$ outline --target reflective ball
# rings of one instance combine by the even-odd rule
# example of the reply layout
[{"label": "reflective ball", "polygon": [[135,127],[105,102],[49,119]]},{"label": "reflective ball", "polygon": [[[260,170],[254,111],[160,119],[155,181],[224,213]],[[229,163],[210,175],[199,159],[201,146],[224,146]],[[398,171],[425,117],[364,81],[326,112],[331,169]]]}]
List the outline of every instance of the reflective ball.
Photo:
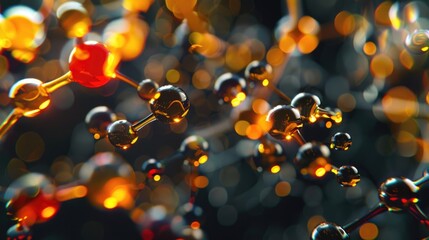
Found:
[{"label": "reflective ball", "polygon": [[308,93],[299,93],[292,99],[291,104],[291,105],[299,111],[302,118],[310,121],[311,122],[315,122],[317,118],[316,118],[318,107],[321,103],[319,98],[316,95]]},{"label": "reflective ball", "polygon": [[48,107],[51,101],[49,94],[42,84],[43,84],[40,80],[32,78],[27,78],[19,81],[12,85],[11,89],[9,91],[9,97],[11,101],[14,106],[16,111],[26,117],[32,117],[36,116],[44,109]]},{"label": "reflective ball", "polygon": [[144,100],[147,101],[151,100],[155,95],[159,87],[157,83],[154,81],[150,79],[145,79],[140,82],[138,87],[137,89],[139,97]]},{"label": "reflective ball", "polygon": [[187,114],[189,110],[190,106],[190,102],[188,97],[185,92],[181,89],[177,87],[170,85],[166,85],[159,88],[153,98],[149,101],[151,110],[157,119],[162,122],[171,124],[180,122]]},{"label": "reflective ball", "polygon": [[184,156],[188,164],[195,166],[199,166],[200,164],[204,164],[208,159],[209,143],[203,138],[199,136],[193,135],[188,137],[182,142],[182,143],[179,150]]},{"label": "reflective ball", "polygon": [[60,26],[66,31],[67,37],[72,38],[82,37],[86,35],[90,31],[92,23],[91,19],[88,13],[81,3],[73,1],[69,1],[71,2],[66,2],[60,5],[57,10],[57,16]]},{"label": "reflective ball", "polygon": [[20,223],[17,223],[9,228],[7,231],[7,240],[31,240],[32,238],[31,232],[29,228],[26,226]]},{"label": "reflective ball", "polygon": [[311,240],[346,240],[350,239],[349,235],[347,234],[343,228],[333,223],[321,223],[314,229],[311,235]]},{"label": "reflective ball", "polygon": [[347,150],[351,147],[352,143],[352,139],[350,135],[347,133],[339,132],[332,136],[330,146],[331,149],[340,150]]},{"label": "reflective ball", "polygon": [[143,163],[142,167],[142,171],[145,173],[146,173],[147,178],[151,180],[158,181],[160,180],[162,175],[163,175],[165,169],[163,164],[157,160],[155,159],[150,159]]},{"label": "reflective ball", "polygon": [[107,129],[110,124],[117,120],[117,117],[115,113],[111,111],[108,107],[104,106],[99,106],[94,108],[88,112],[85,118],[85,122],[87,126],[89,132],[93,135],[95,139],[99,139],[105,137],[108,133]]},{"label": "reflective ball", "polygon": [[234,107],[240,105],[246,98],[246,81],[239,76],[231,73],[225,73],[218,77],[215,82],[214,87],[214,93],[217,97],[222,103],[230,103]]},{"label": "reflective ball", "polygon": [[339,184],[344,187],[355,187],[360,180],[360,175],[357,169],[353,166],[341,166],[337,171],[336,177]]},{"label": "reflective ball", "polygon": [[411,205],[417,203],[419,199],[417,194],[418,188],[410,179],[404,178],[390,178],[383,182],[378,189],[380,202],[384,205],[391,211],[400,211],[407,208]]},{"label": "reflective ball", "polygon": [[266,121],[269,122],[270,126],[269,134],[273,137],[280,140],[291,139],[294,134],[303,126],[298,110],[290,106],[284,105],[278,105],[270,110],[266,118]]},{"label": "reflective ball", "polygon": [[308,142],[300,147],[294,160],[294,163],[302,175],[307,176],[318,179],[324,177],[326,173],[330,171],[332,167],[330,164],[330,160],[329,158],[330,152],[328,147],[322,144],[314,142]]},{"label": "reflective ball", "polygon": [[419,29],[421,30],[416,30],[412,33],[408,34],[405,40],[405,48],[410,52],[414,54],[422,54],[426,53],[429,49],[429,31],[427,30]]},{"label": "reflective ball", "polygon": [[265,79],[270,80],[272,79],[272,74],[273,70],[271,66],[269,64],[255,60],[255,61],[250,62],[247,66],[244,73],[246,79],[250,81],[257,82],[265,80]]},{"label": "reflective ball", "polygon": [[264,141],[266,142],[261,142],[255,145],[251,159],[252,160],[251,164],[254,169],[259,172],[268,171],[272,173],[277,173],[281,170],[280,165],[286,160],[286,156],[283,146],[278,143],[270,141]]},{"label": "reflective ball", "polygon": [[127,149],[133,145],[138,139],[138,134],[134,130],[131,123],[126,120],[119,120],[109,125],[108,129],[108,135],[107,135],[110,142],[115,146],[123,149]]}]

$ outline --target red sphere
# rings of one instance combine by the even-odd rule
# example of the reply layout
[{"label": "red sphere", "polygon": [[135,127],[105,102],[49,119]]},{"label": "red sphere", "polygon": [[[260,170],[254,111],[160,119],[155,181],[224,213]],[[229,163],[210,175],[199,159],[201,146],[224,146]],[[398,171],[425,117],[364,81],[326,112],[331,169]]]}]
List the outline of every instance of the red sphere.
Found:
[{"label": "red sphere", "polygon": [[114,77],[117,63],[114,58],[114,55],[101,43],[93,41],[89,41],[77,44],[70,55],[69,66],[72,80],[88,88],[95,88],[100,87],[108,83],[111,78]]}]

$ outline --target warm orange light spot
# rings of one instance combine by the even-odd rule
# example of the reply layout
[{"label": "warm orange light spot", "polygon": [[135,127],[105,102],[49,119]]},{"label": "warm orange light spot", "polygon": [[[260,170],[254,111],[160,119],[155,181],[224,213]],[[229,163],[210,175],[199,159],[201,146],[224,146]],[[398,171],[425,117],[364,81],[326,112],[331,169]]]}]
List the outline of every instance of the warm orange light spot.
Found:
[{"label": "warm orange light spot", "polygon": [[175,69],[171,69],[167,71],[166,76],[167,81],[171,83],[177,83],[180,79],[180,72]]},{"label": "warm orange light spot", "polygon": [[200,69],[193,74],[192,79],[192,83],[195,88],[200,89],[206,89],[210,86],[212,79],[211,75],[206,70]]},{"label": "warm orange light spot", "polygon": [[378,227],[373,223],[372,223],[369,222],[364,224],[360,227],[359,232],[360,237],[364,240],[369,240],[376,239],[378,235],[379,231],[378,232]]},{"label": "warm orange light spot", "polygon": [[353,15],[346,11],[342,11],[336,15],[334,22],[335,29],[342,35],[346,36],[352,33],[355,29],[355,19]]},{"label": "warm orange light spot", "polygon": [[315,215],[315,216],[310,217],[307,223],[307,228],[309,232],[310,230],[310,232],[318,225],[323,222],[325,222],[325,219],[323,217],[319,215]]},{"label": "warm orange light spot", "polygon": [[394,65],[392,59],[388,56],[384,54],[379,54],[375,56],[374,56],[370,64],[370,70],[374,77],[383,79],[391,75],[394,69]]},{"label": "warm orange light spot", "polygon": [[250,125],[249,122],[248,122],[244,120],[240,120],[235,123],[234,128],[236,132],[239,135],[244,136],[246,135],[246,131],[249,125]]},{"label": "warm orange light spot", "polygon": [[366,42],[363,47],[363,50],[366,55],[371,56],[375,54],[377,50],[377,48],[375,44],[376,43],[374,43],[370,41],[368,42]]},{"label": "warm orange light spot", "polygon": [[284,181],[280,181],[282,182],[277,183],[275,187],[275,192],[277,196],[282,197],[288,196],[291,190],[291,186],[289,182]]},{"label": "warm orange light spot", "polygon": [[286,135],[285,139],[286,137],[286,140],[291,140],[292,138],[292,136],[290,135]]},{"label": "warm orange light spot", "polygon": [[270,170],[271,172],[271,173],[275,174],[279,172],[280,172],[281,168],[279,165],[274,165],[276,166],[272,166]]},{"label": "warm orange light spot", "polygon": [[329,129],[330,128],[332,127],[332,122],[331,121],[327,121],[325,124],[325,127]]},{"label": "warm orange light spot", "polygon": [[193,164],[196,168],[197,167],[201,164],[197,161],[194,161]]},{"label": "warm orange light spot", "polygon": [[285,57],[285,53],[283,53],[280,49],[276,47],[272,47],[267,53],[267,54],[266,58],[268,63],[273,66],[277,66],[284,62]]},{"label": "warm orange light spot", "polygon": [[296,42],[295,41],[290,35],[286,34],[280,38],[278,45],[279,43],[279,48],[285,53],[291,53],[295,50],[296,46]]},{"label": "warm orange light spot", "polygon": [[195,176],[193,183],[194,181],[194,185],[198,188],[204,188],[208,186],[209,182],[208,178],[205,176],[197,176],[196,178]]},{"label": "warm orange light spot", "polygon": [[416,96],[412,91],[405,87],[401,86],[390,89],[387,93],[386,93],[381,102],[382,108],[384,113],[389,120],[396,123],[400,123],[404,122],[410,118],[415,115],[418,110],[418,105]]},{"label": "warm orange light spot", "polygon": [[[350,112],[355,109],[356,105],[356,101],[355,97],[351,94],[349,93],[345,93],[340,96],[337,101],[337,106],[344,112]],[[332,120],[336,121],[338,124],[342,120],[341,114],[340,116],[332,116],[335,118]],[[340,117],[341,119],[338,119],[337,117]],[[340,121],[338,122],[337,121],[337,119]]]},{"label": "warm orange light spot", "polygon": [[399,57],[399,59],[401,63],[406,69],[410,70],[414,65],[414,60],[412,56],[411,56],[407,50],[403,49],[400,54]]},{"label": "warm orange light spot", "polygon": [[298,48],[301,53],[306,54],[313,52],[317,47],[319,42],[319,40],[316,35],[307,34],[309,35],[305,35],[299,40],[298,44]]},{"label": "warm orange light spot", "polygon": [[73,187],[73,189],[72,189],[74,197],[79,198],[83,197],[87,195],[87,191],[88,191],[86,187],[84,186],[75,186],[77,187]]},{"label": "warm orange light spot", "polygon": [[299,31],[305,34],[317,34],[319,30],[319,25],[317,21],[313,18],[309,16],[304,16],[299,19],[298,26]]},{"label": "warm orange light spot", "polygon": [[105,199],[103,204],[105,208],[110,209],[111,209],[115,208],[118,204],[118,202],[116,198],[112,197],[109,197]]},{"label": "warm orange light spot", "polygon": [[263,134],[262,130],[260,126],[256,124],[251,124],[246,130],[246,136],[250,139],[254,140],[259,139],[262,135]]},{"label": "warm orange light spot", "polygon": [[[252,104],[252,109],[255,113],[260,114],[265,114],[270,110],[270,106],[268,102],[263,99],[255,99]],[[265,119],[264,120],[265,122]]]},{"label": "warm orange light spot", "polygon": [[244,44],[241,44],[237,45],[233,45],[227,48],[227,49],[225,57],[225,63],[228,67],[234,71],[237,71],[246,67],[246,65],[250,62],[252,57],[250,49],[248,45]]},{"label": "warm orange light spot", "polygon": [[389,11],[392,5],[392,2],[388,1],[384,1],[377,7],[374,14],[375,20],[376,23],[382,25],[386,26],[390,26],[391,23],[389,17]]},{"label": "warm orange light spot", "polygon": [[44,208],[41,213],[41,216],[46,219],[51,217],[56,213],[56,209],[54,207],[50,206],[45,208]]},{"label": "warm orange light spot", "polygon": [[196,221],[193,221],[190,225],[191,228],[195,230],[200,228],[200,223]]}]

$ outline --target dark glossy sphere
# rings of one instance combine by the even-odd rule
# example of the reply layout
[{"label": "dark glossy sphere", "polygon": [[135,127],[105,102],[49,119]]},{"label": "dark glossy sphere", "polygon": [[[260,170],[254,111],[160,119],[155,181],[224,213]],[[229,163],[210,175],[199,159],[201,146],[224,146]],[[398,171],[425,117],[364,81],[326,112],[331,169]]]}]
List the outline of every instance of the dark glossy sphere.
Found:
[{"label": "dark glossy sphere", "polygon": [[269,111],[267,116],[266,121],[268,121],[271,126],[269,132],[270,135],[275,138],[281,140],[290,139],[293,135],[297,131],[303,126],[298,110],[290,106],[284,105],[278,105]]},{"label": "dark glossy sphere", "polygon": [[316,95],[308,93],[299,93],[293,98],[291,102],[291,106],[295,107],[300,113],[301,117],[302,117],[311,121],[314,122],[316,117],[317,109],[320,104],[320,100]]},{"label": "dark glossy sphere", "polygon": [[357,184],[360,180],[360,175],[357,169],[353,166],[341,166],[337,171],[337,176],[336,174],[337,180],[337,182],[342,185],[340,186],[347,187],[353,187],[357,185]]},{"label": "dark glossy sphere", "polygon": [[108,128],[108,138],[111,143],[115,146],[123,149],[127,149],[132,145],[138,140],[138,134],[134,130],[131,123],[126,120],[118,120],[111,124]]},{"label": "dark glossy sphere", "polygon": [[339,132],[332,136],[330,146],[331,149],[340,150],[347,150],[351,147],[352,143],[352,139],[350,135],[347,133]]},{"label": "dark glossy sphere", "polygon": [[[142,171],[147,174],[147,178],[153,180],[156,175],[161,176],[164,172],[164,167],[162,163],[155,159],[150,159],[143,163],[142,167]],[[157,182],[159,179],[158,180],[155,179]]]},{"label": "dark glossy sphere", "polygon": [[33,117],[39,114],[41,110],[46,109],[49,105],[51,100],[49,94],[42,84],[43,84],[40,80],[32,78],[26,78],[14,83],[9,92],[9,97],[17,112],[27,117]]},{"label": "dark glossy sphere", "polygon": [[264,142],[261,142],[255,145],[255,146],[251,160],[252,160],[252,164],[256,171],[261,172],[265,171],[278,172],[274,171],[273,167],[281,165],[285,161],[286,157],[284,149],[279,143],[268,141]]},{"label": "dark glossy sphere", "polygon": [[32,236],[30,230],[27,226],[20,224],[22,223],[17,223],[9,228],[7,232],[7,240],[31,240],[32,238]]},{"label": "dark glossy sphere", "polygon": [[333,223],[321,223],[314,229],[311,235],[311,240],[346,240],[350,239],[349,235],[347,234],[343,228]]},{"label": "dark glossy sphere", "polygon": [[390,178],[383,182],[378,189],[380,202],[386,206],[390,211],[401,211],[409,206],[418,202],[418,198],[417,194],[418,188],[410,179],[404,178]]},{"label": "dark glossy sphere", "polygon": [[188,97],[185,92],[181,89],[177,87],[170,85],[166,85],[159,88],[153,98],[149,101],[151,110],[152,112],[159,121],[166,123],[177,123],[181,121],[187,114],[189,110],[190,106],[190,102]]},{"label": "dark glossy sphere", "polygon": [[407,35],[405,42],[405,46],[408,51],[415,54],[422,54],[426,53],[429,49],[429,31],[427,30],[415,30],[415,31]]},{"label": "dark glossy sphere", "polygon": [[326,173],[331,170],[330,160],[329,158],[330,152],[328,147],[322,144],[314,142],[308,142],[300,147],[294,160],[294,163],[302,175],[307,176],[314,178],[319,178],[323,177]]},{"label": "dark glossy sphere", "polygon": [[264,79],[271,80],[272,78],[272,70],[273,72],[271,65],[268,64],[263,62],[257,61],[255,60],[248,64],[245,70],[244,74],[246,79],[250,81],[256,82],[266,80]]},{"label": "dark glossy sphere", "polygon": [[150,79],[145,79],[140,82],[138,88],[137,87],[138,94],[140,98],[146,101],[148,101],[154,97],[156,93],[158,88],[159,88],[158,84],[154,81]]},{"label": "dark glossy sphere", "polygon": [[241,102],[245,100],[246,96],[246,81],[239,76],[231,73],[225,73],[218,77],[215,82],[214,87],[214,93],[222,103],[230,103],[233,107],[238,106]]},{"label": "dark glossy sphere", "polygon": [[110,124],[117,120],[117,117],[115,113],[111,111],[108,107],[104,106],[99,106],[94,108],[88,112],[85,118],[85,122],[87,126],[89,132],[93,135],[95,139],[99,139],[105,137],[108,133],[107,129]]},{"label": "dark glossy sphere", "polygon": [[184,156],[186,161],[190,164],[196,166],[194,165],[204,164],[208,159],[209,143],[203,138],[199,136],[193,135],[188,137],[182,142],[182,143],[179,150]]}]

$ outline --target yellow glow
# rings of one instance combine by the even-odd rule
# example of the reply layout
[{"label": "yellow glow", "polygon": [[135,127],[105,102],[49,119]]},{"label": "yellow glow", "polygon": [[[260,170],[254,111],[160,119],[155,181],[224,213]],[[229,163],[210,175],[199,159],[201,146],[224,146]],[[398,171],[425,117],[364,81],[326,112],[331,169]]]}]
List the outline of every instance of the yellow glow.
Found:
[{"label": "yellow glow", "polygon": [[318,168],[315,172],[315,175],[318,177],[323,177],[326,173],[326,169],[322,167]]},{"label": "yellow glow", "polygon": [[269,85],[269,80],[268,79],[264,79],[262,83],[263,86],[265,87]]},{"label": "yellow glow", "polygon": [[117,189],[113,192],[111,196],[115,198],[117,201],[118,202],[123,201],[126,197],[128,194],[126,189],[122,188],[119,188]]},{"label": "yellow glow", "polygon": [[425,52],[428,51],[429,47],[427,46],[423,47],[422,46],[421,51]]},{"label": "yellow glow", "polygon": [[207,163],[208,157],[207,155],[204,155],[202,156],[198,159],[198,161],[200,164],[204,164],[206,161]]},{"label": "yellow glow", "polygon": [[314,116],[312,114],[309,118],[309,120],[312,124],[313,123],[317,121],[317,118]]},{"label": "yellow glow", "polygon": [[99,138],[101,137],[100,134],[96,133],[95,133],[93,136],[95,140],[101,139]]},{"label": "yellow glow", "polygon": [[271,167],[270,172],[271,170],[271,173],[275,174],[279,172],[280,172],[281,168],[279,165],[274,165],[276,166]]},{"label": "yellow glow", "polygon": [[53,216],[56,213],[56,209],[53,207],[49,206],[49,207],[44,208],[41,213],[41,216],[44,218],[49,218]]},{"label": "yellow glow", "polygon": [[246,94],[242,92],[241,92],[237,94],[235,98],[231,100],[231,104],[234,108],[235,107],[241,104],[241,102],[245,100],[246,98]]},{"label": "yellow glow", "polygon": [[158,92],[154,95],[153,99],[158,99],[161,95],[162,94]]},{"label": "yellow glow", "polygon": [[285,138],[287,139],[285,140],[291,140],[292,138],[292,136],[291,135],[287,135]]},{"label": "yellow glow", "polygon": [[115,208],[118,204],[118,203],[117,199],[113,197],[110,197],[105,199],[103,204],[105,208],[110,209],[111,209]]},{"label": "yellow glow", "polygon": [[154,175],[153,180],[157,182],[161,180],[161,176],[159,175]]},{"label": "yellow glow", "polygon": [[50,103],[50,100],[48,100],[44,101],[44,102],[40,104],[39,109],[42,110],[48,107]]},{"label": "yellow glow", "polygon": [[261,143],[258,145],[258,150],[260,153],[264,153],[265,149],[264,145]]},{"label": "yellow glow", "polygon": [[173,120],[175,123],[179,123],[181,120],[181,118],[173,118]]},{"label": "yellow glow", "polygon": [[175,69],[171,69],[167,71],[166,76],[167,81],[171,83],[177,83],[180,79],[180,72]]}]

